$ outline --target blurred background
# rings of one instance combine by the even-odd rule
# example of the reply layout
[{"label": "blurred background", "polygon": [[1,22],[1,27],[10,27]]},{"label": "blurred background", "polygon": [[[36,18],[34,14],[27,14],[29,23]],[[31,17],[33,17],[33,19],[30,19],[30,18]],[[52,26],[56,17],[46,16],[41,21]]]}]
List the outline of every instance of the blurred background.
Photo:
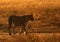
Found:
[{"label": "blurred background", "polygon": [[[21,42],[60,42],[60,0],[0,0],[0,42],[18,42],[16,41]],[[22,34],[13,36],[13,37],[6,34],[5,33],[9,32],[7,31],[8,27],[8,20],[11,15],[23,16],[24,15],[30,15],[28,14],[33,14],[34,19],[37,19],[37,21],[35,21],[32,23],[33,22],[28,22],[28,25],[26,26],[27,32],[31,32],[31,34],[27,35]],[[16,32],[19,32],[19,28],[20,28],[22,27],[17,27],[16,30]]]},{"label": "blurred background", "polygon": [[[8,28],[8,20],[11,15],[15,15],[19,16],[28,15],[32,13],[34,18],[35,19],[39,19],[36,21],[33,22],[35,23],[31,23],[27,26],[30,28],[29,30],[30,32],[30,29],[34,30],[31,32],[60,32],[60,0],[0,0],[0,26],[1,24],[0,29],[4,28]],[[30,24],[32,26],[29,27]],[[27,29],[28,29],[28,28],[27,27]]]}]

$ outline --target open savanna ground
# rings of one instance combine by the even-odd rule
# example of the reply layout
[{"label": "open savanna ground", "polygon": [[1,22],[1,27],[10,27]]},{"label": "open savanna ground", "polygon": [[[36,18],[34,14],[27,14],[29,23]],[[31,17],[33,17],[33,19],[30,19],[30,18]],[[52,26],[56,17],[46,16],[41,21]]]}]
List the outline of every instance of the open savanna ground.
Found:
[{"label": "open savanna ground", "polygon": [[0,33],[0,42],[60,42],[60,33],[29,33],[28,35],[24,34],[19,34],[13,35],[11,36],[7,34],[9,33]]},{"label": "open savanna ground", "polygon": [[[60,0],[0,0],[0,42],[60,42]],[[15,31],[17,33],[14,35],[10,35],[8,34],[8,30],[9,24],[8,26],[9,21],[8,20],[11,15],[21,16],[26,15],[31,15],[29,14],[33,14],[33,16],[35,20],[33,22],[29,21],[26,26],[26,29],[28,33],[27,35],[23,33],[21,34],[19,34],[21,26],[20,28],[18,25]],[[12,34],[14,32],[11,28]]]}]

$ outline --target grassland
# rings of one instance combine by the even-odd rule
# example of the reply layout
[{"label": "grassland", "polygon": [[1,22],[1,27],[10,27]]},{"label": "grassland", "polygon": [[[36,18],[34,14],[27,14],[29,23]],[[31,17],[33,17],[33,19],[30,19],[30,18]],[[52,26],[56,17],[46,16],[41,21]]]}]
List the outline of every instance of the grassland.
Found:
[{"label": "grassland", "polygon": [[29,33],[28,35],[24,34],[19,34],[21,35],[17,34],[12,36],[10,36],[6,33],[2,33],[2,35],[0,32],[0,42],[60,42],[60,34],[58,33],[30,33],[32,34]]},{"label": "grassland", "polygon": [[[44,0],[15,0],[17,1],[13,0],[0,0],[0,42],[60,42],[60,0],[46,0],[48,1]],[[8,20],[11,15],[15,15],[19,16],[26,15],[30,15],[28,14],[33,14],[34,19],[37,19],[37,21],[35,21],[32,23],[33,22],[28,22],[28,25],[26,27],[28,33],[29,31],[29,34],[28,35],[21,33],[23,34],[18,34],[18,33],[15,35],[11,35],[13,36],[8,35],[8,30],[7,32],[8,24]],[[16,30],[16,32],[19,32],[19,28],[21,27],[17,27]]]}]

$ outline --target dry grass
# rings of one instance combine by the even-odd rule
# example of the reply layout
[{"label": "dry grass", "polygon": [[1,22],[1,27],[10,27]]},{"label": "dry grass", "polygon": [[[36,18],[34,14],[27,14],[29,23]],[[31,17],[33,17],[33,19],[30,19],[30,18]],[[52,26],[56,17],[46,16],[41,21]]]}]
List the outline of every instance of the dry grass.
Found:
[{"label": "dry grass", "polygon": [[[19,0],[14,1],[16,0],[7,0],[9,1],[5,0],[1,0],[3,1],[0,0],[0,38],[0,42],[60,42],[60,33],[53,33],[56,32],[60,32],[60,1],[58,0],[53,0],[49,1],[51,0],[46,1],[42,0],[28,0],[30,1],[26,0],[21,0],[23,1]],[[28,22],[27,31],[28,32],[34,32],[32,33],[27,34],[29,35],[23,34],[19,34],[21,35],[17,34],[12,36],[8,35],[7,31],[8,25],[8,20],[11,15],[19,15],[19,16],[31,14],[32,12],[34,19],[38,19],[38,20],[33,22],[33,23]],[[51,33],[46,33],[48,32],[53,32]],[[40,31],[42,33],[39,33]],[[17,29],[16,31],[18,31]],[[36,33],[37,31],[38,33]]]},{"label": "dry grass", "polygon": [[17,35],[18,34],[11,36],[10,36],[7,34],[0,34],[0,42],[60,42],[60,34],[58,33],[30,33],[27,35],[23,34]]}]

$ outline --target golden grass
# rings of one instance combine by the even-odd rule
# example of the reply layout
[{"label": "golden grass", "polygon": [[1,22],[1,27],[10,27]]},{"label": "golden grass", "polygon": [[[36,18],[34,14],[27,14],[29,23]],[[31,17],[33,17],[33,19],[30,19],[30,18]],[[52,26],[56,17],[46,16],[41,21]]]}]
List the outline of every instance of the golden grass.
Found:
[{"label": "golden grass", "polygon": [[[0,24],[3,24],[4,26],[3,26],[4,29],[3,29],[0,31],[1,33],[0,33],[0,42],[60,42],[60,33],[30,33],[28,35],[25,35],[25,34],[20,34],[20,35],[13,35],[13,36],[8,35],[8,33],[5,34],[6,31],[6,28],[8,28],[8,25],[5,24],[8,24],[8,20],[11,15],[19,15],[20,16],[20,15],[25,15],[25,14],[28,15],[28,14],[31,14],[32,12],[34,19],[38,19],[38,21],[35,21],[33,23],[31,23],[28,25],[27,30],[28,32],[46,32],[47,31],[47,32],[60,32],[60,29],[59,29],[60,28],[60,25],[59,24],[60,24],[59,20],[60,21],[60,12],[59,11],[60,11],[60,0],[50,0],[49,1],[47,0],[47,1],[44,1],[44,0],[23,0],[21,1],[21,0],[16,0],[16,1],[15,0],[0,0]],[[55,26],[53,26],[55,22]],[[39,20],[38,18],[40,18]],[[4,32],[2,32],[3,30]],[[29,26],[29,25],[31,25]],[[4,30],[5,29],[5,31]],[[28,30],[28,29],[30,29]],[[5,26],[5,27],[4,27]]]},{"label": "golden grass", "polygon": [[10,36],[7,34],[0,35],[0,42],[60,42],[60,33],[30,33],[27,35],[23,34]]}]

